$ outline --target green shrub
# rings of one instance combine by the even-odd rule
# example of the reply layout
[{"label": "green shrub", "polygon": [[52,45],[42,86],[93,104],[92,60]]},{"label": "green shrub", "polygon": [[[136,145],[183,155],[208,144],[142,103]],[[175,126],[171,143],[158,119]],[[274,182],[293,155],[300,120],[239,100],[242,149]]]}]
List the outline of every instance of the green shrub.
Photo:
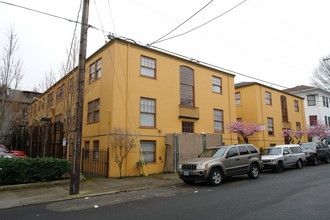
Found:
[{"label": "green shrub", "polygon": [[10,158],[4,158],[0,160],[0,183],[5,184],[15,184],[35,182],[39,182],[56,180],[60,179],[63,175],[69,171],[72,162],[66,160],[53,158],[18,158],[14,159]]}]

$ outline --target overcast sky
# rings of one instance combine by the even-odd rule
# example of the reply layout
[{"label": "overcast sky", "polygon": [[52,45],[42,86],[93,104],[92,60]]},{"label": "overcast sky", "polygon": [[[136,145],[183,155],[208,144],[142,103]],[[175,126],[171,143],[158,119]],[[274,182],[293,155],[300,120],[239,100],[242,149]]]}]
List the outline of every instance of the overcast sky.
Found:
[{"label": "overcast sky", "polygon": [[[293,87],[297,85],[311,85],[312,70],[317,67],[320,59],[330,54],[330,0],[248,0],[233,10],[202,27],[185,35],[154,44],[155,46],[236,72],[286,87]],[[150,44],[173,29],[211,1],[208,0],[90,0],[90,14],[88,23],[97,28],[88,30],[88,55],[92,54],[105,43],[105,35],[101,30],[136,40],[144,44]],[[3,47],[5,40],[5,34],[12,24],[19,38],[20,54],[24,63],[24,78],[20,88],[30,90],[39,83],[45,74],[51,70],[57,73],[61,63],[66,60],[66,51],[70,44],[75,26],[75,23],[4,4],[0,2],[0,46]],[[37,0],[4,0],[11,3],[70,19],[75,21],[79,10],[80,0],[59,0],[55,1]],[[244,0],[214,0],[193,18],[173,32],[169,37],[186,32],[220,15]],[[236,75],[235,82],[256,80]]]}]

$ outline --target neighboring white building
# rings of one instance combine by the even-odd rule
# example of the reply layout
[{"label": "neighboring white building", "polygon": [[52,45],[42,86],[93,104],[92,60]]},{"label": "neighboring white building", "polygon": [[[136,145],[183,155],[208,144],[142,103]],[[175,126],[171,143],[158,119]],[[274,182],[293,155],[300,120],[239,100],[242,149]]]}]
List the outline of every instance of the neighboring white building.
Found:
[{"label": "neighboring white building", "polygon": [[321,89],[314,87],[302,85],[283,90],[284,91],[304,98],[306,123],[307,126],[314,125],[317,121],[321,121],[326,125],[330,126],[330,93]]},{"label": "neighboring white building", "polygon": [[330,126],[330,92],[314,87],[304,85],[300,85],[295,87],[283,90],[284,91],[304,98],[305,113],[306,121],[306,125],[307,127],[313,125],[318,121],[320,121],[325,124],[325,125]]}]

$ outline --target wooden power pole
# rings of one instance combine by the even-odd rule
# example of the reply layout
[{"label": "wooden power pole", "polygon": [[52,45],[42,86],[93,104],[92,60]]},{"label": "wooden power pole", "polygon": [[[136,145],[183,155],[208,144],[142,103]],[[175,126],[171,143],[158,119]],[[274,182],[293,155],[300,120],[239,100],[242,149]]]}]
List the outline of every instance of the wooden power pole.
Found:
[{"label": "wooden power pole", "polygon": [[76,125],[75,132],[75,136],[73,154],[73,159],[71,168],[70,191],[70,195],[79,194],[80,178],[80,160],[81,150],[82,134],[83,106],[84,98],[85,64],[86,58],[87,36],[88,24],[89,4],[89,0],[83,0],[83,9],[81,27],[80,41],[79,60],[78,66],[77,89],[76,106],[75,127]]}]

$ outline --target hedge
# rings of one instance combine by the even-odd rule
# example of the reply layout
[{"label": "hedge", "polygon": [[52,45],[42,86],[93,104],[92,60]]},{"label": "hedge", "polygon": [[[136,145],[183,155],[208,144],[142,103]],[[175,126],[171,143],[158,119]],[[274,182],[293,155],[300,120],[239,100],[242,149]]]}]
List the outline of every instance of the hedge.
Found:
[{"label": "hedge", "polygon": [[0,158],[0,183],[5,184],[18,184],[25,183],[40,182],[56,180],[61,179],[64,174],[70,170],[71,162],[63,159],[51,158]]}]

